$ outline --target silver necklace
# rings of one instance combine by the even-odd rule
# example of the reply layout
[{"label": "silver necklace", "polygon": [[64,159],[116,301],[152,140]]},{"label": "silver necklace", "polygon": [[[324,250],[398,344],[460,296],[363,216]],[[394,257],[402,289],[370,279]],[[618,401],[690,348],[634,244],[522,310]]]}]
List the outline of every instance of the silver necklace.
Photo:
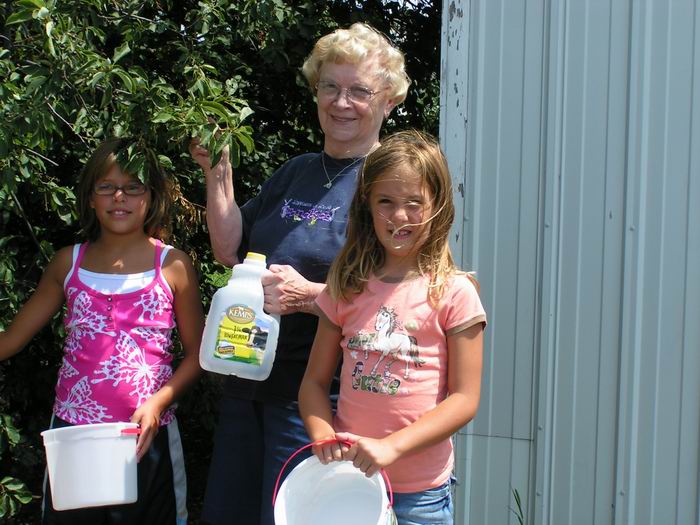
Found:
[{"label": "silver necklace", "polygon": [[330,177],[327,170],[325,163],[325,154],[322,150],[321,155],[321,161],[324,172],[328,182],[322,185],[329,190],[332,186],[332,184],[335,180],[337,178],[347,170],[365,158],[365,156],[362,156],[354,160],[349,164],[336,173],[332,179]]}]

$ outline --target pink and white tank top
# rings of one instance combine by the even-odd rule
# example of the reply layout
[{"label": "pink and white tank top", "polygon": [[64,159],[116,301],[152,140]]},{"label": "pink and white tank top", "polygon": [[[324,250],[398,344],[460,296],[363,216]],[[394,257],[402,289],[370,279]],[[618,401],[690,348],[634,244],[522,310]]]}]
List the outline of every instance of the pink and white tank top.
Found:
[{"label": "pink and white tank top", "polygon": [[[157,240],[154,261],[155,273],[153,279],[143,288],[125,293],[101,293],[81,282],[78,271],[88,243],[81,244],[64,287],[67,309],[64,322],[66,331],[63,362],[58,375],[54,412],[59,418],[74,424],[129,421],[134,411],[163,386],[172,376],[171,332],[174,326],[173,296],[161,272],[161,242]],[[174,409],[170,408],[161,415],[160,425],[166,425],[174,419]]]}]

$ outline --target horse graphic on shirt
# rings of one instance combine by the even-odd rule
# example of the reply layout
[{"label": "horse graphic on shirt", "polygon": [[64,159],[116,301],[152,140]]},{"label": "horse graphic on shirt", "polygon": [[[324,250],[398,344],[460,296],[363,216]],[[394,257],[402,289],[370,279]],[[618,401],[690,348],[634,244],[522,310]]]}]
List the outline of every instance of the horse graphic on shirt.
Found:
[{"label": "horse graphic on shirt", "polygon": [[372,375],[376,374],[379,367],[380,363],[389,357],[385,365],[385,372],[389,370],[393,363],[401,356],[405,363],[404,379],[409,378],[409,365],[412,362],[416,368],[420,367],[424,364],[424,360],[420,359],[416,338],[407,334],[394,332],[398,325],[397,316],[393,309],[382,305],[378,311],[375,323],[376,334],[372,343],[374,350],[381,353],[371,372]]}]

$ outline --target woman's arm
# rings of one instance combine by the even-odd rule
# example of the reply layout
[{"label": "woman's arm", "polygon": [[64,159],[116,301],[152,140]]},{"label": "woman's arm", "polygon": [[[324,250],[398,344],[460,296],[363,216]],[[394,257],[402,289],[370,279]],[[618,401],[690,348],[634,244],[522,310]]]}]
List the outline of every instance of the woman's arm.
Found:
[{"label": "woman's arm", "polygon": [[215,166],[211,167],[211,159],[207,150],[200,146],[198,139],[193,139],[189,148],[192,157],[200,166],[204,172],[207,192],[207,221],[213,253],[217,261],[229,267],[239,263],[237,253],[242,237],[242,219],[240,210],[235,200],[231,166],[228,146],[224,147],[220,161]]},{"label": "woman's arm", "polygon": [[343,455],[343,459],[352,460],[355,466],[370,476],[380,469],[389,465],[406,454],[418,451],[447,439],[467,423],[475,416],[479,402],[482,364],[483,324],[479,323],[460,332],[447,337],[448,353],[448,396],[433,409],[426,413],[412,424],[381,439],[365,438],[346,433],[338,433],[337,438],[357,442]]},{"label": "woman's arm", "polygon": [[137,444],[137,455],[139,460],[148,449],[158,429],[161,414],[172,404],[199,375],[201,371],[198,360],[200,346],[204,323],[204,317],[196,273],[188,256],[180,250],[171,250],[166,259],[166,263],[163,268],[163,273],[174,294],[174,309],[179,336],[184,352],[184,357],[170,379],[165,385],[134,412],[130,421],[140,423],[141,431]]},{"label": "woman's arm", "polygon": [[0,332],[0,360],[4,360],[18,353],[51,318],[58,312],[65,300],[63,288],[63,282],[70,268],[72,257],[72,247],[67,247],[60,250],[56,254],[45,270],[36,289],[29,299],[21,308],[5,332]]},{"label": "woman's arm", "polygon": [[[308,434],[312,441],[319,441],[327,439],[334,439],[333,418],[329,396],[329,391],[333,376],[338,364],[341,354],[340,344],[342,337],[341,329],[333,324],[321,313],[316,334],[305,373],[301,385],[299,393],[299,406],[301,415]],[[316,446],[312,449],[319,459],[324,464],[335,459],[343,458],[339,444],[327,444],[320,446]]]}]

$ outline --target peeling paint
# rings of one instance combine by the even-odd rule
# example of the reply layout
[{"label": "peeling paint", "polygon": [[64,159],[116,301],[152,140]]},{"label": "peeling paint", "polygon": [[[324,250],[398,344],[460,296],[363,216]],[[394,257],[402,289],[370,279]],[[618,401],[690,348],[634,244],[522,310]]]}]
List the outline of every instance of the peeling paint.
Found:
[{"label": "peeling paint", "polygon": [[463,183],[459,183],[457,189],[463,199],[465,196],[464,187]]},{"label": "peeling paint", "polygon": [[449,20],[451,23],[456,15],[459,19],[463,17],[463,12],[462,8],[457,8],[454,0],[450,3],[448,10],[449,16]]}]

